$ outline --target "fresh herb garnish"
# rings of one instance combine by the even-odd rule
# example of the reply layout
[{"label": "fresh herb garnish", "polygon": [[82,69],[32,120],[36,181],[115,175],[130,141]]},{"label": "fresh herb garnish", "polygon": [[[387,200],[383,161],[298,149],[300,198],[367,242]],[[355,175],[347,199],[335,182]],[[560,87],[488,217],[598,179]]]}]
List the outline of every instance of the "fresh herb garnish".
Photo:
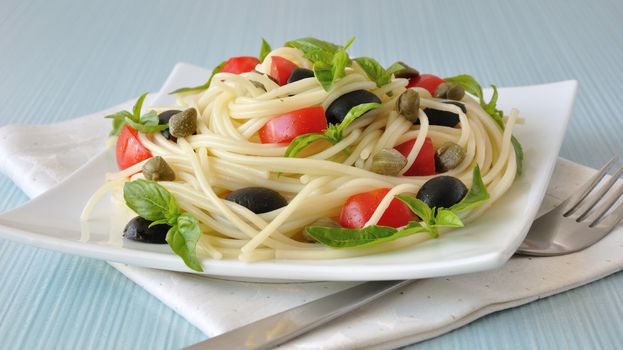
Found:
[{"label": "fresh herb garnish", "polygon": [[481,178],[479,166],[474,167],[472,187],[466,196],[458,203],[449,208],[431,208],[424,202],[411,195],[401,194],[394,197],[406,204],[414,214],[420,218],[421,222],[413,221],[404,227],[399,229],[385,226],[373,225],[358,229],[312,226],[306,227],[306,232],[319,242],[333,248],[367,247],[382,244],[403,237],[419,233],[426,233],[434,238],[438,238],[438,227],[464,227],[463,223],[457,214],[466,210],[474,208],[485,202],[490,197]]},{"label": "fresh herb garnish", "polygon": [[364,71],[369,78],[376,83],[377,87],[381,87],[390,83],[392,75],[396,72],[406,68],[400,63],[395,63],[386,69],[379,63],[375,59],[368,57],[360,57],[354,59]]},{"label": "fresh herb garnish", "polygon": [[[460,85],[467,92],[478,98],[480,105],[493,119],[502,130],[505,128],[502,111],[497,109],[496,106],[498,95],[497,87],[495,85],[491,84],[493,91],[491,99],[488,103],[485,102],[481,86],[472,76],[464,74],[465,75],[458,75],[454,77],[444,78],[447,82],[454,83]],[[521,175],[523,171],[523,165],[524,155],[522,147],[520,143],[515,136],[511,136],[511,140],[516,156],[517,174]]]},{"label": "fresh herb garnish", "polygon": [[174,197],[162,186],[156,182],[141,179],[125,183],[123,192],[125,201],[128,207],[135,211],[138,215],[147,220],[154,221],[151,225],[164,224],[171,226],[166,236],[166,241],[174,252],[181,257],[187,266],[196,271],[203,271],[202,267],[196,255],[196,246],[201,234],[198,222],[193,216],[188,213],[180,214],[180,210]]},{"label": "fresh herb garnish", "polygon": [[343,131],[355,120],[372,109],[382,107],[382,105],[378,103],[365,103],[353,107],[349,111],[342,122],[338,124],[330,124],[328,128],[322,134],[314,133],[300,135],[293,140],[291,142],[285,152],[285,157],[294,157],[309,145],[319,140],[325,140],[331,142],[332,144],[336,144],[344,138]]},{"label": "fresh herb garnish", "polygon": [[346,51],[355,39],[353,36],[343,47],[328,42],[313,38],[303,38],[286,42],[284,46],[296,48],[302,51],[305,57],[312,62],[314,74],[317,79],[324,90],[329,91],[332,85],[338,80],[345,76],[345,68],[350,66],[352,62]]},{"label": "fresh herb garnish", "polygon": [[105,116],[105,118],[113,119],[113,127],[110,134],[111,136],[118,135],[122,127],[127,123],[134,129],[143,133],[155,133],[168,128],[168,124],[159,124],[159,119],[157,113],[152,110],[145,114],[141,115],[141,111],[144,100],[148,93],[143,93],[139,98],[133,107],[133,112],[126,111],[122,111],[109,115]]},{"label": "fresh herb garnish", "polygon": [[268,42],[263,38],[262,37],[262,42],[259,56],[258,57],[259,61],[262,62],[263,62],[266,57],[272,50],[272,49]]},{"label": "fresh herb garnish", "polygon": [[201,85],[196,86],[192,87],[185,87],[177,89],[169,93],[170,94],[186,93],[188,92],[201,91],[206,89],[209,87],[214,76],[221,71],[226,61],[223,61],[213,69],[212,73],[207,82]]}]

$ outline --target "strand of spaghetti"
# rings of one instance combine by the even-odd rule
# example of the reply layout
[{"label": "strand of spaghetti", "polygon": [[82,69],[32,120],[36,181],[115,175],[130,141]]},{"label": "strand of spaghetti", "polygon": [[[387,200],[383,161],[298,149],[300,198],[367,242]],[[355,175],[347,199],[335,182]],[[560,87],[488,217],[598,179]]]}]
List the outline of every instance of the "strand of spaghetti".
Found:
[{"label": "strand of spaghetti", "polygon": [[423,110],[419,110],[419,114],[418,119],[420,122],[420,128],[418,136],[412,148],[406,158],[407,159],[407,163],[399,173],[399,175],[403,175],[406,171],[410,169],[413,164],[423,145],[427,134],[429,123],[428,118],[426,114]]},{"label": "strand of spaghetti", "polygon": [[415,193],[419,188],[418,186],[414,186],[409,184],[401,184],[394,187],[386,194],[378,205],[373,214],[370,218],[364,225],[364,227],[372,225],[376,225],[383,214],[385,212],[396,195],[406,192],[411,192]]},{"label": "strand of spaghetti", "polygon": [[518,113],[516,109],[512,109],[510,116],[509,121],[506,125],[503,135],[503,139],[500,158],[496,163],[489,173],[488,173],[483,177],[483,181],[485,184],[491,182],[498,174],[506,164],[510,152],[511,146],[512,129],[513,127]]},{"label": "strand of spaghetti", "polygon": [[308,193],[320,186],[329,181],[329,177],[321,177],[311,181],[308,185],[303,188],[285,208],[282,212],[263,229],[244,246],[241,249],[241,260],[246,260],[246,255],[248,255],[268,238],[297,208],[299,204],[306,198]]}]

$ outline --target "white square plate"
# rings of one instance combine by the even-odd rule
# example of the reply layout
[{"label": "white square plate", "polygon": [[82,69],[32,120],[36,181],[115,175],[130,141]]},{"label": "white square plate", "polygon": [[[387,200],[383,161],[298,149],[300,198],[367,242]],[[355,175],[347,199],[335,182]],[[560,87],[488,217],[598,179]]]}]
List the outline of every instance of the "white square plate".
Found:
[{"label": "white square plate", "polygon": [[[500,89],[499,107],[507,112],[515,106],[526,120],[525,124],[516,126],[514,133],[522,143],[525,154],[524,174],[517,179],[509,191],[483,216],[466,227],[455,230],[439,238],[402,250],[377,255],[335,260],[313,261],[268,261],[248,263],[232,260],[203,260],[204,274],[232,278],[284,280],[327,280],[336,281],[412,279],[467,273],[500,267],[509,259],[526,234],[537,212],[553,170],[571,112],[577,87],[577,81],[565,81],[550,84]],[[161,269],[196,273],[185,266],[182,260],[171,252],[167,245],[152,245],[124,240],[120,235],[126,220],[115,220],[116,215],[110,201],[104,198],[95,209],[87,233],[83,230],[79,217],[84,205],[93,192],[104,183],[104,173],[116,170],[113,152],[109,150],[94,159],[56,187],[22,206],[0,215],[0,237],[48,249],[99,259]],[[171,97],[165,94],[179,87],[204,82],[210,74],[208,70],[185,64],[177,64],[153,104],[159,105],[172,103]]]}]

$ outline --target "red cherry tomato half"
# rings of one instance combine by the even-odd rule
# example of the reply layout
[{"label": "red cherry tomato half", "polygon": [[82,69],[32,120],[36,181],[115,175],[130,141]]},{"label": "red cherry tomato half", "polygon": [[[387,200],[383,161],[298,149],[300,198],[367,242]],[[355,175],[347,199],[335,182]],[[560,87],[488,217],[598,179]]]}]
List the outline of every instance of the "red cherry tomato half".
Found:
[{"label": "red cherry tomato half", "polygon": [[298,136],[303,134],[312,133],[320,133],[328,127],[324,111],[321,106],[305,108],[286,113],[271,119],[259,130],[259,135],[262,143],[288,143]]},{"label": "red cherry tomato half", "polygon": [[435,91],[440,84],[445,82],[444,80],[437,76],[430,74],[421,74],[410,79],[407,88],[414,87],[420,87],[425,89],[429,91],[434,96]]},{"label": "red cherry tomato half", "polygon": [[277,81],[280,86],[286,85],[289,77],[294,69],[298,67],[297,65],[290,61],[284,58],[277,56],[272,56],[271,59],[272,63],[271,64],[271,71],[270,76],[277,80]]},{"label": "red cherry tomato half", "polygon": [[116,157],[118,166],[122,170],[127,168],[144,160],[152,157],[151,152],[143,146],[138,137],[137,131],[125,124],[122,128],[117,140],[116,147]]},{"label": "red cherry tomato half", "polygon": [[233,57],[228,59],[223,66],[221,72],[231,73],[236,74],[240,74],[254,70],[257,64],[261,63],[257,58],[249,56],[241,56],[239,57]]},{"label": "red cherry tomato half", "polygon": [[[362,228],[372,215],[384,197],[390,191],[389,187],[375,190],[354,195],[347,199],[341,211],[339,222],[341,226],[348,228]],[[379,220],[377,225],[386,226],[397,228],[408,224],[408,222],[416,219],[416,217],[406,204],[397,199],[393,199]]]},{"label": "red cherry tomato half", "polygon": [[[435,175],[435,151],[431,139],[427,137],[414,162],[410,168],[402,175],[409,176],[420,176]],[[406,157],[407,157],[414,145],[416,140],[412,139],[401,144],[394,148]]]}]

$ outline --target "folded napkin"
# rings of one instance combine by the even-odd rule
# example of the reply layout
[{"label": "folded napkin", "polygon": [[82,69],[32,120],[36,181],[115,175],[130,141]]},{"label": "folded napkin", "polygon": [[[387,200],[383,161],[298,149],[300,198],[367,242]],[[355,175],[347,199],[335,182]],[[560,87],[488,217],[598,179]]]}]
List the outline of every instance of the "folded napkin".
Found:
[{"label": "folded napkin", "polygon": [[[328,349],[393,348],[428,339],[455,329],[487,314],[523,304],[585,284],[621,270],[623,266],[623,228],[620,224],[608,237],[586,250],[566,256],[541,258],[514,257],[503,267],[495,270],[456,276],[421,280],[295,340],[282,347],[295,349],[320,348]],[[325,282],[272,284],[229,281],[189,274],[142,268],[113,263],[114,267],[165,303],[209,336],[213,336],[275,313],[355,285],[356,283]],[[102,119],[108,112],[131,108],[134,99],[101,112],[62,123],[40,126],[10,125],[0,128],[0,170],[8,176],[30,197],[36,196],[58,183],[94,155],[105,148],[111,121]],[[540,212],[544,212],[559,203],[583,182],[594,170],[560,158]],[[188,67],[179,64],[171,75]],[[56,136],[61,132],[72,137],[60,139]]]}]

